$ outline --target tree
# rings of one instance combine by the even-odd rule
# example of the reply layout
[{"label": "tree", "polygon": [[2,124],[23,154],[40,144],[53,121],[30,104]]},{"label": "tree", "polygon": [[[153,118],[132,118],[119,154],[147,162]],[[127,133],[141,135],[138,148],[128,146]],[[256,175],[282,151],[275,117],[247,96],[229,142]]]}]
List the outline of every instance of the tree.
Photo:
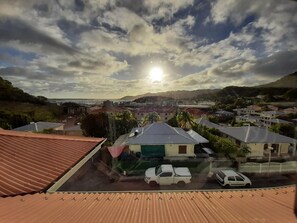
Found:
[{"label": "tree", "polygon": [[129,133],[132,129],[133,127],[137,127],[137,123],[138,124],[136,119],[130,111],[124,111],[123,113],[119,113],[116,117],[116,136],[118,137],[123,134]]},{"label": "tree", "polygon": [[167,124],[173,127],[178,127],[179,126],[177,120],[177,113],[176,115],[167,121]]},{"label": "tree", "polygon": [[148,114],[144,117],[144,119],[142,123],[143,125],[150,124],[154,122],[157,122],[161,120],[161,118],[158,114],[157,112],[153,112]]},{"label": "tree", "polygon": [[87,136],[98,137],[102,137],[106,138],[108,137],[109,129],[109,122],[108,115],[105,113],[101,113],[94,115],[95,114],[90,114],[86,116],[82,119],[81,126],[84,135]]},{"label": "tree", "polygon": [[277,124],[273,125],[270,129],[272,131],[279,134],[284,135],[288,137],[294,138],[295,136],[295,129],[293,125],[287,124]]},{"label": "tree", "polygon": [[196,125],[196,124],[193,119],[193,117],[189,112],[185,111],[180,111],[182,112],[178,113],[176,118],[178,123],[181,128],[186,129],[192,128],[192,127]]}]

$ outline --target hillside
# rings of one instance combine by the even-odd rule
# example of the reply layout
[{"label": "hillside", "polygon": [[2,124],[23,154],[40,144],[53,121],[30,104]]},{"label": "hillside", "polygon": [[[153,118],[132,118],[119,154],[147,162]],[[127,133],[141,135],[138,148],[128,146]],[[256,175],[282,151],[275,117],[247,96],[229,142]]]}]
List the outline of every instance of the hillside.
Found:
[{"label": "hillside", "polygon": [[208,90],[203,89],[203,90],[184,91],[184,90],[177,91],[173,91],[154,93],[148,93],[140,95],[134,96],[127,96],[120,99],[121,100],[134,100],[139,98],[157,96],[171,98],[175,100],[186,99],[195,99],[200,98],[202,99],[206,97],[209,97],[209,95],[213,95],[217,93],[220,90],[218,89],[212,89]]},{"label": "hillside", "polygon": [[297,71],[293,73],[285,76],[281,78],[276,81],[263,85],[258,86],[256,87],[267,88],[297,88]]},{"label": "hillside", "polygon": [[6,101],[23,102],[27,102],[37,104],[45,104],[45,102],[46,98],[42,97],[36,97],[24,92],[24,91],[18,88],[13,86],[12,83],[0,77],[0,101]]},{"label": "hillside", "polygon": [[41,96],[36,97],[29,94],[18,88],[13,86],[12,83],[0,77],[0,128],[7,129],[12,129],[29,123],[32,121],[57,121],[63,113],[63,109],[55,104],[48,103],[46,98]]},{"label": "hillside", "polygon": [[154,93],[148,93],[140,95],[134,96],[127,96],[120,99],[123,100],[133,100],[141,98],[156,96],[172,98],[176,100],[186,99],[207,100],[215,100],[216,98],[220,98],[228,96],[243,97],[254,97],[258,95],[265,95],[269,94],[274,95],[280,95],[291,94],[292,89],[297,88],[297,71],[285,76],[276,81],[263,85],[256,86],[252,87],[247,87],[229,86],[222,89],[199,90],[187,91],[173,91]]}]

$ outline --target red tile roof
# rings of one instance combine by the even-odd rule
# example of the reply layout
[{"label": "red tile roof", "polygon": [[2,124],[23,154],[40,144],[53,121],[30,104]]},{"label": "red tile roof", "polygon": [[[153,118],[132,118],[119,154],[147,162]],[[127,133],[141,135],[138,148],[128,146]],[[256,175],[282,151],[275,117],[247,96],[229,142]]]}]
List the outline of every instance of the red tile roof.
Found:
[{"label": "red tile roof", "polygon": [[1,130],[0,131],[0,196],[5,196],[28,193],[38,192],[46,188],[72,167],[85,155],[105,139],[98,138],[74,137],[31,133]]},{"label": "red tile roof", "polygon": [[125,222],[129,223],[162,222],[168,222],[172,223],[179,222],[230,222],[234,223],[249,222],[271,222],[276,223],[291,222],[297,222],[293,210],[295,187],[286,187],[288,188],[260,190],[236,191],[212,192],[187,192],[121,193],[70,193],[38,194],[5,198],[0,198],[0,222],[106,222]]},{"label": "red tile roof", "polygon": [[204,111],[198,108],[186,108],[183,110],[188,112],[195,117],[200,117],[200,116],[209,114],[209,112]]},{"label": "red tile roof", "polygon": [[136,112],[139,113],[148,113],[152,112],[163,113],[175,113],[177,109],[176,107],[144,107],[136,109]]}]

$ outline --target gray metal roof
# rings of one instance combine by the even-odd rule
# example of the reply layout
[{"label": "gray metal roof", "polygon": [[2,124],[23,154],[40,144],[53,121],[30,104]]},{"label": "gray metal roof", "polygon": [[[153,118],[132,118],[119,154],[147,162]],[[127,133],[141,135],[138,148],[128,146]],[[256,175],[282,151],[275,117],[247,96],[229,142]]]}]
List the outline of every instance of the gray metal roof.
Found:
[{"label": "gray metal roof", "polygon": [[262,128],[253,126],[245,126],[241,127],[227,127],[218,129],[222,132],[240,141],[247,143],[296,143],[296,140],[279,134],[268,131],[266,128]]},{"label": "gray metal roof", "polygon": [[[134,128],[131,133],[129,137],[127,138],[126,143],[129,145],[135,144],[146,145],[153,145],[176,144],[195,144],[199,143],[186,132],[180,128],[174,128],[165,123],[153,123],[149,125],[141,128]],[[132,134],[137,130],[139,131],[136,135]]]},{"label": "gray metal roof", "polygon": [[220,125],[213,123],[202,117],[197,121],[197,123],[207,127],[210,128],[220,129],[221,127]]},{"label": "gray metal roof", "polygon": [[291,122],[285,120],[279,119],[270,119],[272,120],[267,120],[270,121],[271,123],[282,124],[290,124]]},{"label": "gray metal roof", "polygon": [[77,124],[79,125],[75,125],[64,129],[64,131],[81,131],[82,129],[81,130],[81,125]]},{"label": "gray metal roof", "polygon": [[23,126],[14,129],[12,130],[17,131],[34,132],[40,132],[46,129],[50,129],[59,127],[65,124],[61,123],[45,122],[34,122],[36,123],[31,123],[27,125]]},{"label": "gray metal roof", "polygon": [[194,131],[193,130],[190,130],[186,132],[199,143],[209,143],[209,141]]}]

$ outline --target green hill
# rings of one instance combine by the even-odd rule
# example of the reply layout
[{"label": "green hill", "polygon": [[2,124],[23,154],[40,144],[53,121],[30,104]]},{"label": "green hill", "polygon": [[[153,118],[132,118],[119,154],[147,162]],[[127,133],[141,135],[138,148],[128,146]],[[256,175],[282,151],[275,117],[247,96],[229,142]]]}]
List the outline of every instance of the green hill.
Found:
[{"label": "green hill", "polygon": [[263,85],[258,86],[258,87],[265,88],[297,88],[297,71],[293,73],[285,76],[281,78],[276,81]]},{"label": "green hill", "polygon": [[27,102],[37,104],[45,104],[45,102],[46,98],[38,97],[33,96],[16,87],[13,86],[12,83],[0,77],[0,101],[8,101],[23,102]]},{"label": "green hill", "polygon": [[46,98],[41,96],[36,97],[29,94],[18,88],[13,86],[12,83],[0,77],[0,128],[7,129],[12,129],[20,126],[25,125],[33,121],[57,121],[63,113],[62,108],[54,104],[48,103]]}]

